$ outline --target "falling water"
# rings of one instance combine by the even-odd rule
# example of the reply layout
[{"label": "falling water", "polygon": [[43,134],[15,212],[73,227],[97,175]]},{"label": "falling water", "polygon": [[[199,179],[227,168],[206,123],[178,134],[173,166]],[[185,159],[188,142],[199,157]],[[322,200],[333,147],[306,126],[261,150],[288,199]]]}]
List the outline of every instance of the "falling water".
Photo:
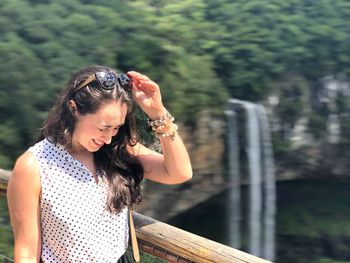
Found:
[{"label": "falling water", "polygon": [[229,182],[231,190],[229,193],[228,211],[230,211],[229,216],[229,222],[230,222],[228,226],[229,230],[229,242],[230,246],[237,248],[241,248],[240,224],[241,220],[241,216],[240,205],[241,202],[240,195],[241,197],[240,188],[239,157],[238,146],[237,115],[234,111],[230,110],[225,112],[227,116],[228,120],[228,127],[230,127],[227,134],[228,148],[229,149],[228,156],[228,162],[230,174],[230,182]]},{"label": "falling water", "polygon": [[[246,112],[246,126],[247,146],[246,151],[248,155],[249,179],[249,235],[248,252],[257,256],[261,256],[269,260],[274,260],[275,251],[275,177],[272,148],[268,122],[266,112],[263,106],[254,104],[249,102],[232,99],[230,100],[231,108],[227,113],[235,110],[238,106],[242,106]],[[240,179],[238,163],[239,159],[237,147],[239,147],[237,128],[232,126],[236,124],[233,113],[228,114],[229,154],[230,165],[231,182],[233,186],[230,192],[237,191],[237,193],[231,193],[234,210],[229,210],[236,214],[240,206],[235,203],[240,202],[240,192],[236,189]],[[232,230],[237,229],[237,218],[232,217]],[[240,248],[234,244],[240,244],[237,240],[232,238],[231,241],[232,246]],[[232,148],[234,148],[236,152],[232,152]],[[262,188],[262,182],[264,187],[264,192]],[[231,236],[235,235],[234,231]],[[237,167],[233,167],[236,163]]]},{"label": "falling water", "polygon": [[265,108],[259,104],[257,107],[261,130],[262,135],[262,139],[263,159],[264,160],[263,169],[265,176],[264,181],[265,179],[265,201],[264,208],[265,206],[264,217],[264,234],[263,252],[262,256],[268,260],[274,260],[275,256],[275,225],[276,203],[275,171],[274,166],[273,152],[272,147],[271,138],[267,114]]},{"label": "falling water", "polygon": [[249,174],[250,172],[249,181],[249,248],[249,252],[254,255],[261,256],[261,211],[262,207],[261,178],[261,164],[260,141],[260,132],[258,118],[255,105],[247,102],[243,104],[247,112],[247,126],[246,126],[248,138],[248,145],[247,149],[249,164]]}]

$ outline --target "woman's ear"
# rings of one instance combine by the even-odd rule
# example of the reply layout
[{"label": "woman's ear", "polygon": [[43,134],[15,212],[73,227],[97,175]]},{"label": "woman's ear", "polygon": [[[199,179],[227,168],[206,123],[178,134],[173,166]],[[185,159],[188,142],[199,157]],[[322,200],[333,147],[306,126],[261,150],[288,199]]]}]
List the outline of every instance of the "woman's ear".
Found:
[{"label": "woman's ear", "polygon": [[73,100],[69,100],[69,106],[72,113],[73,114],[76,116],[76,115],[78,111],[77,112],[77,107],[75,101]]}]

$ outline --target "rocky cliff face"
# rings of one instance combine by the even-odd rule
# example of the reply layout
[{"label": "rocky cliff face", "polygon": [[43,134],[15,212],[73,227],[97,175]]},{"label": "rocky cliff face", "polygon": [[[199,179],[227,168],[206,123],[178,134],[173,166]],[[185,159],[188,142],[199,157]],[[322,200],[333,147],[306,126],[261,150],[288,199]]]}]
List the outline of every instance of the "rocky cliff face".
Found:
[{"label": "rocky cliff face", "polygon": [[[298,178],[309,179],[338,180],[336,181],[350,181],[350,144],[341,139],[338,128],[334,128],[331,123],[325,132],[323,139],[317,140],[314,135],[309,132],[308,125],[308,118],[302,115],[289,130],[287,138],[290,148],[285,154],[275,154],[276,176],[277,180],[294,179]],[[215,118],[208,112],[203,112],[200,119],[196,130],[184,130],[182,135],[189,150],[194,171],[198,176],[210,174],[214,177],[220,177],[219,181],[224,180],[227,147],[225,137],[227,130],[225,118]],[[268,108],[271,123],[280,122],[272,112],[273,108]],[[240,129],[246,129],[242,123]],[[242,151],[245,151],[241,144]]]},{"label": "rocky cliff face", "polygon": [[223,170],[222,166],[225,147],[224,143],[225,127],[225,123],[223,118],[216,117],[212,116],[209,110],[201,113],[197,123],[197,127],[194,129],[182,129],[181,135],[188,150],[190,155],[193,169],[197,174],[221,174]]},{"label": "rocky cliff face", "polygon": [[305,146],[290,152],[282,157],[276,158],[277,178],[282,179],[302,178],[305,179],[332,180],[350,182],[350,145],[346,144],[327,144],[317,145]]}]

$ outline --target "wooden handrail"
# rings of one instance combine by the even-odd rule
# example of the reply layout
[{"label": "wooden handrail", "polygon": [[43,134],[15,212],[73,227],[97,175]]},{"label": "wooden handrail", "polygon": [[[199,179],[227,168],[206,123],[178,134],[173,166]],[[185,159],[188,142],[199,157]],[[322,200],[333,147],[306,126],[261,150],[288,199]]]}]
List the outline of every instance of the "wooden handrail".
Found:
[{"label": "wooden handrail", "polygon": [[207,263],[211,262],[230,263],[241,263],[245,262],[256,263],[262,263],[267,261],[238,250],[199,236],[188,232],[167,224],[134,212],[134,218],[137,236],[139,240],[146,242],[156,247],[160,248],[173,254],[178,255],[190,261]]},{"label": "wooden handrail", "polygon": [[[215,262],[222,263],[265,263],[270,262],[265,260],[241,251],[199,236],[188,232],[167,224],[134,212],[133,216],[136,230],[137,237],[139,242],[140,248],[144,252],[165,260],[169,262],[186,263],[196,262],[203,263]],[[0,169],[0,192],[6,193],[7,184],[10,177],[11,172]]]}]

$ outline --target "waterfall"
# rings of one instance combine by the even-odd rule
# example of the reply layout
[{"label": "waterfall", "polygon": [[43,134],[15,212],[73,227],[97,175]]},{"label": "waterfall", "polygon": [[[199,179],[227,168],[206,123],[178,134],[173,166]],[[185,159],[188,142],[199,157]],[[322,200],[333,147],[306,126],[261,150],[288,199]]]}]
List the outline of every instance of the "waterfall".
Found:
[{"label": "waterfall", "polygon": [[229,210],[228,217],[229,217],[228,222],[229,243],[231,247],[237,248],[241,248],[240,224],[241,222],[241,205],[240,207],[241,201],[240,197],[241,195],[240,186],[239,157],[238,146],[237,115],[234,111],[228,110],[224,113],[226,113],[228,120],[228,127],[230,127],[227,134],[228,148],[228,166],[230,174],[229,179],[230,177],[229,183],[231,191],[229,193],[228,212]]},{"label": "waterfall", "polygon": [[264,164],[263,167],[265,176],[264,181],[265,179],[265,201],[264,208],[265,206],[264,217],[264,230],[263,257],[268,260],[272,261],[275,257],[275,225],[276,203],[276,197],[275,174],[274,163],[272,145],[268,119],[266,111],[264,107],[260,105],[257,106],[259,114],[258,113],[262,135],[262,144]]},{"label": "waterfall", "polygon": [[[236,211],[240,209],[240,190],[236,189],[240,187],[240,174],[238,150],[239,145],[237,128],[236,113],[237,107],[243,107],[246,113],[246,130],[245,134],[247,143],[246,150],[248,158],[249,178],[249,201],[248,248],[248,252],[257,256],[261,256],[268,260],[274,260],[275,254],[275,204],[276,200],[275,195],[275,176],[272,147],[269,127],[267,115],[265,109],[262,105],[257,105],[250,102],[233,99],[230,99],[230,109],[226,112],[228,119],[228,137],[230,180],[231,186],[230,196],[229,219],[232,224],[230,231],[236,230],[239,225],[237,214],[240,218],[240,212]],[[240,231],[238,231],[237,237],[233,238],[235,232],[230,233],[230,244],[234,247],[239,248],[240,242],[236,240],[240,238]]]},{"label": "waterfall", "polygon": [[247,120],[246,133],[248,136],[248,146],[247,150],[249,163],[249,174],[250,172],[249,181],[249,247],[249,251],[251,254],[261,256],[261,212],[262,208],[261,191],[261,166],[260,137],[260,133],[258,117],[255,105],[251,103],[245,103],[242,105],[246,108],[247,116]]}]

